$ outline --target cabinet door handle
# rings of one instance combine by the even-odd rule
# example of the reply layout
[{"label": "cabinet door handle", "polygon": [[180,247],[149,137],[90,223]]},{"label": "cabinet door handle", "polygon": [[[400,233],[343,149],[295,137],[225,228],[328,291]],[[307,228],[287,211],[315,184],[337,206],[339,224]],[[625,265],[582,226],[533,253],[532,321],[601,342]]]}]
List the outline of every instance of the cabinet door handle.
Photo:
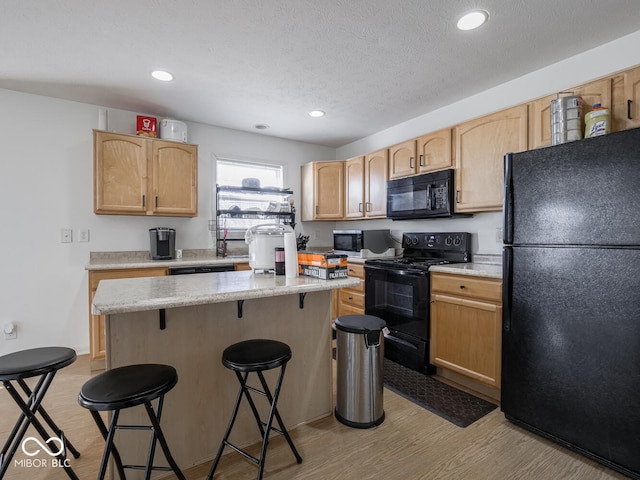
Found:
[{"label": "cabinet door handle", "polygon": [[363,204],[361,203],[359,203],[359,210],[357,211],[362,212],[362,208]]},{"label": "cabinet door handle", "polygon": [[414,163],[414,158],[412,155],[410,158],[410,167],[411,169],[414,168],[413,161]]},{"label": "cabinet door handle", "polygon": [[142,206],[145,207],[146,205],[146,195],[143,194],[142,197]]},{"label": "cabinet door handle", "polygon": [[632,120],[632,100],[628,99],[630,100],[627,100],[627,118],[630,120]]},{"label": "cabinet door handle", "polygon": [[157,209],[158,205],[158,196],[155,196],[155,206]]},{"label": "cabinet door handle", "polygon": [[420,167],[424,166],[423,159],[424,161],[424,155],[421,154],[419,157],[419,165]]},{"label": "cabinet door handle", "polygon": [[370,212],[371,210],[371,204],[370,202],[366,202],[365,205],[365,210],[366,212]]},{"label": "cabinet door handle", "polygon": [[316,205],[315,209],[315,213],[318,214],[318,205]]},{"label": "cabinet door handle", "polygon": [[456,203],[460,203],[460,191],[458,190],[456,190],[456,194],[455,201]]}]

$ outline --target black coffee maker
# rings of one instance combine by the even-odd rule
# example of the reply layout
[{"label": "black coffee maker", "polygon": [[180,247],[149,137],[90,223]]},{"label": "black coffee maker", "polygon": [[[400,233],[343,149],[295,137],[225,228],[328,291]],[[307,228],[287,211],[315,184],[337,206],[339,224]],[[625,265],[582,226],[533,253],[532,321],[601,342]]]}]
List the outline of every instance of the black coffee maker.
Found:
[{"label": "black coffee maker", "polygon": [[163,227],[158,227],[149,229],[150,239],[150,248],[151,258],[154,260],[170,260],[175,258],[175,229]]}]

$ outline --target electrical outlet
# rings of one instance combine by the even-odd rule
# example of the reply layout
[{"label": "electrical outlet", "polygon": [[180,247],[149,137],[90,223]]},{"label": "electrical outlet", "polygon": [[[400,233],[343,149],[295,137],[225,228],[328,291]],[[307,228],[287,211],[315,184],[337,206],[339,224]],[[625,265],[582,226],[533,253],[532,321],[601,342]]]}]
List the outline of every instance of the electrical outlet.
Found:
[{"label": "electrical outlet", "polygon": [[72,243],[72,229],[68,228],[65,228],[61,229],[61,240],[60,238],[61,243]]},{"label": "electrical outlet", "polygon": [[496,234],[495,241],[498,243],[503,243],[503,231],[501,227],[497,227],[496,230]]},{"label": "electrical outlet", "polygon": [[81,229],[79,230],[78,231],[78,242],[89,242],[89,229]]},{"label": "electrical outlet", "polygon": [[318,240],[320,236],[318,230],[314,230],[314,240]]}]

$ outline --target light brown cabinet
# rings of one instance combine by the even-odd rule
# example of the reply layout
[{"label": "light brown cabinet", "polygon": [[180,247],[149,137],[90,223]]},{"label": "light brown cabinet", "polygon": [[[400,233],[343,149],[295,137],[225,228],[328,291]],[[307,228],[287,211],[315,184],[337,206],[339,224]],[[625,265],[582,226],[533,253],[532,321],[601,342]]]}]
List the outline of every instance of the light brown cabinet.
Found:
[{"label": "light brown cabinet", "polygon": [[431,331],[430,362],[435,365],[452,371],[496,388],[500,388],[501,374],[502,294],[502,284],[501,280],[432,272],[431,277]]},{"label": "light brown cabinet", "polygon": [[384,218],[386,214],[386,185],[388,177],[388,150],[384,149],[379,151],[345,161],[345,218]]},{"label": "light brown cabinet", "polygon": [[416,140],[417,150],[417,173],[423,173],[452,167],[452,130],[448,128],[436,132],[421,136]]},{"label": "light brown cabinet", "polygon": [[527,149],[528,129],[527,105],[521,105],[460,124],[455,127],[456,167],[455,175],[456,197],[455,212],[468,213],[487,211],[498,211],[502,209],[504,174],[504,154],[511,152],[519,152]]},{"label": "light brown cabinet", "polygon": [[[553,94],[529,103],[529,148],[533,149],[551,145],[552,141],[551,132],[551,101],[557,98],[557,94]],[[584,137],[584,117],[592,108],[594,104],[599,103],[604,106],[610,108],[612,104],[612,82],[611,78],[607,78],[566,90],[575,95],[581,97],[583,101],[582,110],[582,134]]]},{"label": "light brown cabinet", "polygon": [[[636,68],[623,73],[623,95],[621,109],[622,115],[616,115],[614,126],[617,122],[620,130],[635,128],[640,127],[640,67]],[[617,113],[616,109],[617,103],[614,106],[614,114]]]},{"label": "light brown cabinet", "polygon": [[418,138],[397,144],[389,148],[389,177],[393,179],[452,167],[452,132],[450,128],[442,130],[424,135]]},{"label": "light brown cabinet", "polygon": [[389,147],[389,178],[391,179],[403,177],[412,175],[416,173],[416,143],[415,138]]},{"label": "light brown cabinet", "polygon": [[90,270],[88,278],[89,292],[89,314],[90,348],[90,366],[91,370],[99,370],[105,368],[106,343],[105,342],[105,317],[102,315],[94,315],[91,310],[94,296],[101,280],[145,277],[164,276],[168,274],[168,269],[164,267],[150,267],[148,268],[126,269],[94,270]]},{"label": "light brown cabinet", "polygon": [[337,315],[340,316],[351,314],[364,314],[365,310],[365,276],[364,265],[359,263],[349,262],[348,265],[348,275],[352,277],[356,277],[360,279],[360,283],[358,286],[340,289],[338,291],[338,310]]},{"label": "light brown cabinet", "polygon": [[193,145],[101,131],[94,131],[94,213],[100,214],[174,216],[197,217],[197,146]]},{"label": "light brown cabinet", "polygon": [[341,220],[344,216],[344,207],[345,203],[344,196],[344,161],[321,161],[306,164],[301,166],[301,185],[302,221],[323,220]]}]

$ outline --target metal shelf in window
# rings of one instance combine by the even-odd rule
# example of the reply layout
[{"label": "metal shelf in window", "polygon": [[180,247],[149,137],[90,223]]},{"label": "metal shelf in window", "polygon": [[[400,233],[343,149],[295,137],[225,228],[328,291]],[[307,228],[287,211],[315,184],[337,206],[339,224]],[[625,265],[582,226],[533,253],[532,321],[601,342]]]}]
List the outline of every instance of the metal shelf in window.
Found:
[{"label": "metal shelf in window", "polygon": [[218,185],[216,189],[216,219],[215,223],[216,235],[217,254],[225,256],[227,252],[227,243],[244,241],[244,236],[247,229],[258,224],[285,224],[295,228],[295,209],[289,201],[289,197],[293,194],[292,190],[273,187],[255,188],[232,186],[224,186]]}]

